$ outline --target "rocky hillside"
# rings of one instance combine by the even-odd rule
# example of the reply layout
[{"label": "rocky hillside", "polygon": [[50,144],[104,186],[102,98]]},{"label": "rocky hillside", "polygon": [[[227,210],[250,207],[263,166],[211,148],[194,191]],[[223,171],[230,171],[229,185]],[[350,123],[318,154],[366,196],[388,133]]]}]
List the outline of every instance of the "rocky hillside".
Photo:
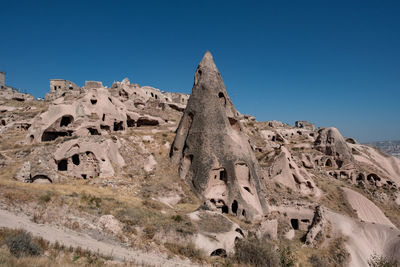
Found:
[{"label": "rocky hillside", "polygon": [[400,158],[400,141],[375,141],[377,142],[366,143],[366,145],[372,146],[376,147],[385,153]]},{"label": "rocky hillside", "polygon": [[[232,102],[211,54],[207,52],[196,70],[191,95],[164,92],[157,89],[132,83],[127,78],[106,88],[101,82],[88,81],[82,88],[67,80],[50,80],[50,91],[44,100],[2,98],[0,105],[1,126],[0,147],[0,207],[8,217],[25,215],[28,221],[71,234],[59,234],[46,240],[73,246],[81,243],[68,241],[64,236],[86,235],[91,244],[88,249],[96,252],[96,242],[101,242],[101,264],[161,265],[172,266],[206,265],[214,266],[368,266],[368,261],[400,261],[400,159],[384,154],[374,147],[357,143],[353,138],[346,138],[334,127],[315,129],[313,123],[298,121],[293,126],[277,121],[258,121],[253,116],[241,114]],[[117,248],[136,253],[138,260],[112,255]],[[39,257],[48,264],[61,264],[58,260]],[[3,247],[0,254],[8,259],[8,251]],[[31,225],[25,230],[37,229]],[[108,254],[107,246],[114,248]],[[75,264],[66,258],[67,264]]]}]

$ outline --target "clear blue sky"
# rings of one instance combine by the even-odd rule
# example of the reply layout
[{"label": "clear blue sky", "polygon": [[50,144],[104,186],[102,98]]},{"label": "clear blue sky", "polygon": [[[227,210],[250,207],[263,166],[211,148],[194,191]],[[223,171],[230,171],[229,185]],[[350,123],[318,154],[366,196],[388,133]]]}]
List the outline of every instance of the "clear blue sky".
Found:
[{"label": "clear blue sky", "polygon": [[0,69],[7,72],[7,84],[20,88],[37,96],[43,96],[48,90],[49,78],[65,78],[83,86],[85,80],[100,80],[109,87],[114,80],[121,80],[126,77],[142,85],[150,85],[163,90],[190,93],[196,66],[207,49],[211,51],[224,80],[231,98],[240,112],[255,115],[258,120],[278,120],[292,124],[297,120],[308,120],[319,126],[335,126],[346,136],[351,136],[363,141],[400,139],[400,1],[328,1],[207,1],[36,1],[0,0]]}]

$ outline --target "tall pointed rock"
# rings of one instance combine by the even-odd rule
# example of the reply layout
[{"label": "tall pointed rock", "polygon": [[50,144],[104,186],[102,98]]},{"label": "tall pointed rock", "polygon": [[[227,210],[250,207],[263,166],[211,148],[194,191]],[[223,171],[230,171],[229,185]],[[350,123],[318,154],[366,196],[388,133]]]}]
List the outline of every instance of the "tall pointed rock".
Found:
[{"label": "tall pointed rock", "polygon": [[211,53],[207,51],[199,65],[196,71],[194,84],[190,98],[179,125],[176,136],[171,148],[171,159],[173,163],[180,164],[179,170],[181,178],[186,179],[198,196],[202,198],[210,209],[217,209],[224,213],[230,213],[242,218],[252,219],[265,213],[267,209],[265,199],[262,195],[261,182],[257,172],[259,167],[246,135],[242,131],[239,115],[228,96],[221,76],[213,60]]}]

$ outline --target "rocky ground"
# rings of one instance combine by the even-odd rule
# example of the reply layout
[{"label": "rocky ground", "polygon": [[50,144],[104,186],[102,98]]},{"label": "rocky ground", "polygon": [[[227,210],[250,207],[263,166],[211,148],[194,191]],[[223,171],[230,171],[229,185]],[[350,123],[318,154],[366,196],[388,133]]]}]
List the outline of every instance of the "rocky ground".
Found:
[{"label": "rocky ground", "polygon": [[[196,71],[192,95],[168,93],[149,87],[131,83],[126,79],[107,88],[99,82],[88,82],[81,88],[65,80],[51,81],[51,89],[45,100],[3,98],[0,104],[0,197],[2,220],[0,227],[22,228],[53,243],[57,241],[68,246],[83,247],[103,255],[103,264],[163,265],[272,266],[367,266],[374,255],[389,260],[399,260],[400,228],[400,159],[385,154],[373,147],[360,144],[352,138],[344,138],[336,128],[315,129],[311,122],[299,121],[293,126],[277,121],[258,122],[253,116],[238,113],[230,99],[211,55],[207,53]],[[6,246],[2,246],[0,258],[6,265],[12,261]],[[41,259],[54,266],[58,260],[42,253]],[[75,256],[67,256],[66,262],[73,265]]]}]

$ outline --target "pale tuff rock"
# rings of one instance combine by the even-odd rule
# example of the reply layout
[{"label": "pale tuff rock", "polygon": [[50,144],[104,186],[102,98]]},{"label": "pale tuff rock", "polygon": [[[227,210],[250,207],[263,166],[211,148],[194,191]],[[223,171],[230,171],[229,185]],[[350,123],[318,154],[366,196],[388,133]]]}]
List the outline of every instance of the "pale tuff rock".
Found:
[{"label": "pale tuff rock", "polygon": [[242,131],[239,115],[228,96],[222,79],[214,63],[211,53],[206,52],[196,71],[193,89],[183,116],[180,122],[174,142],[171,149],[171,159],[173,163],[180,163],[180,175],[191,185],[193,189],[206,203],[212,209],[218,209],[222,212],[234,214],[242,218],[254,218],[263,214],[267,209],[262,193],[260,178],[257,172],[258,165],[246,135]]},{"label": "pale tuff rock", "polygon": [[[294,127],[278,121],[257,122],[254,116],[240,114],[233,105],[210,53],[206,53],[196,71],[192,95],[168,93],[149,86],[141,86],[126,79],[116,82],[109,88],[96,81],[87,81],[82,88],[67,80],[50,80],[50,92],[44,102],[8,89],[0,91],[0,167],[19,181],[31,183],[68,183],[70,179],[87,179],[85,186],[112,187],[113,192],[148,198],[166,204],[159,212],[167,214],[176,204],[185,203],[193,197],[175,174],[178,168],[180,178],[184,180],[200,199],[202,204],[196,212],[188,214],[196,230],[184,237],[177,231],[156,235],[153,243],[163,244],[166,239],[178,240],[184,244],[191,242],[211,256],[223,256],[233,252],[235,240],[249,234],[222,213],[227,213],[250,222],[247,229],[259,237],[267,236],[278,241],[280,237],[295,239],[301,233],[307,232],[305,246],[316,247],[325,238],[324,247],[336,236],[343,236],[347,250],[351,255],[350,266],[368,266],[367,261],[373,253],[399,259],[400,243],[396,209],[400,204],[400,159],[388,156],[375,148],[359,144],[354,138],[343,138],[336,128],[314,129],[314,124],[304,121],[297,121]],[[93,217],[90,222],[97,222],[90,229],[102,231],[120,237],[127,234],[121,230],[124,225],[109,214],[98,219]],[[346,200],[359,218],[354,218],[332,211],[341,210]],[[313,212],[316,204],[330,206],[333,210],[319,207]],[[169,148],[172,163],[169,167],[166,152]],[[171,146],[171,133],[176,130],[175,140]],[[358,191],[347,189],[339,190],[343,185]]]},{"label": "pale tuff rock", "polygon": [[147,172],[150,172],[154,170],[157,164],[157,163],[153,155],[150,155],[147,159],[144,166],[144,170]]},{"label": "pale tuff rock", "polygon": [[360,219],[366,222],[370,222],[374,223],[387,225],[391,227],[396,228],[396,227],[373,202],[368,199],[359,193],[348,188],[342,188],[345,194],[346,198],[348,202],[355,211]]},{"label": "pale tuff rock", "polygon": [[328,226],[329,224],[326,218],[324,208],[320,206],[317,206],[316,208],[311,226],[307,233],[306,238],[305,245],[310,247],[314,247],[320,242],[324,240],[326,235],[328,234]]},{"label": "pale tuff rock", "polygon": [[17,172],[15,176],[16,179],[20,181],[25,181],[30,180],[31,166],[29,161],[25,161],[22,166]]},{"label": "pale tuff rock", "polygon": [[123,226],[122,225],[113,215],[104,215],[100,217],[98,221],[98,227],[108,233],[118,236],[122,235],[123,232],[122,231]]},{"label": "pale tuff rock", "polygon": [[278,237],[278,220],[276,219],[272,219],[274,220],[268,220],[261,222],[261,224],[259,228],[256,233],[256,236],[261,239],[265,236],[269,238],[269,239],[276,240]]},{"label": "pale tuff rock", "polygon": [[355,266],[359,267],[368,266],[368,261],[373,254],[381,255],[389,259],[400,260],[400,255],[399,251],[400,243],[400,231],[397,229],[386,225],[367,222],[358,222],[360,221],[349,217],[326,209],[325,214],[326,219],[331,223],[332,229],[332,234],[340,234],[344,236],[346,240],[346,250],[351,254],[349,266]]},{"label": "pale tuff rock", "polygon": [[329,128],[325,128],[318,131],[319,134],[314,144],[315,148],[333,159],[338,168],[344,168],[353,167],[354,159],[353,154],[352,156],[351,150],[343,137],[337,129],[333,127]]},{"label": "pale tuff rock", "polygon": [[32,95],[24,93],[19,92],[18,90],[11,87],[5,87],[7,88],[0,89],[0,99],[7,100],[14,100],[22,102],[25,101],[31,101],[35,98]]},{"label": "pale tuff rock", "polygon": [[320,191],[315,184],[308,172],[303,167],[299,167],[290,153],[285,146],[281,146],[280,151],[278,155],[275,159],[269,171],[270,177],[285,186],[300,194],[305,195],[314,194],[314,196],[320,196]]},{"label": "pale tuff rock", "polygon": [[115,173],[113,165],[122,168],[125,164],[125,162],[117,149],[120,145],[118,141],[115,142],[109,139],[95,142],[91,140],[86,140],[85,142],[81,142],[78,140],[72,140],[65,142],[58,148],[54,154],[54,158],[57,164],[58,171],[63,172],[69,176],[76,177],[88,178],[103,177],[112,177]]},{"label": "pale tuff rock", "polygon": [[111,132],[115,132],[126,131],[127,128],[145,125],[159,125],[164,123],[163,119],[147,115],[141,115],[134,111],[129,110],[118,98],[112,97],[106,88],[90,89],[83,97],[71,103],[64,103],[50,106],[48,111],[42,114],[35,119],[27,137],[27,142],[36,142],[51,141],[61,136],[74,136],[105,135]]},{"label": "pale tuff rock", "polygon": [[200,232],[193,237],[193,241],[197,247],[203,251],[208,255],[213,256],[225,256],[234,252],[235,241],[244,237],[245,234],[238,224],[235,223],[218,213],[210,211],[197,211],[188,215],[194,223],[200,228]]}]

